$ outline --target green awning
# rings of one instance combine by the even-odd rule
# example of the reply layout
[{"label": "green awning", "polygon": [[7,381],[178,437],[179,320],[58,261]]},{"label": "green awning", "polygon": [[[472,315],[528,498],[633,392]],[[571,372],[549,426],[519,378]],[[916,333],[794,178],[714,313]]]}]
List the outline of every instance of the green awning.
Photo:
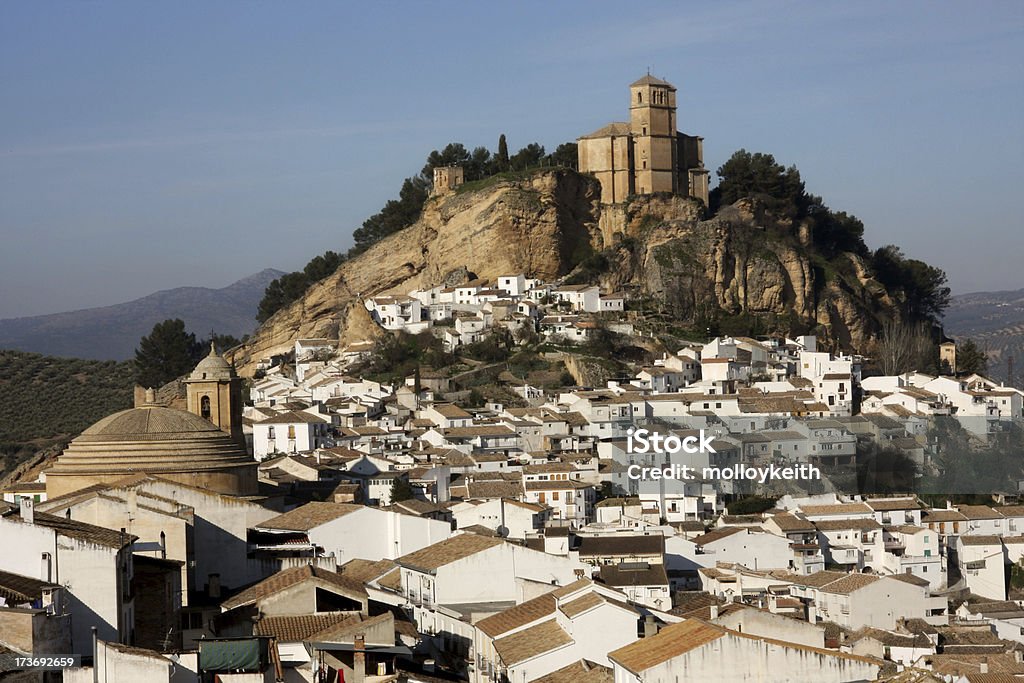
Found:
[{"label": "green awning", "polygon": [[199,641],[199,667],[202,672],[242,671],[257,672],[263,670],[263,663],[267,661],[267,639],[208,640],[204,639]]}]

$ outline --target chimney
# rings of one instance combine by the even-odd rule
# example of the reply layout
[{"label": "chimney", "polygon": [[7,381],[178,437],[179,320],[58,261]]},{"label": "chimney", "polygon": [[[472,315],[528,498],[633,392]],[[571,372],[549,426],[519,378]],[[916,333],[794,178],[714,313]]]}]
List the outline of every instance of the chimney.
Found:
[{"label": "chimney", "polygon": [[657,634],[658,630],[653,615],[648,615],[644,617],[643,628],[643,632],[644,638],[652,637]]},{"label": "chimney", "polygon": [[353,683],[364,683],[366,674],[365,634],[357,634],[354,638],[353,661]]},{"label": "chimney", "polygon": [[989,668],[988,664],[987,657],[983,657],[981,662],[979,664],[979,673],[983,674],[987,674],[989,672]]},{"label": "chimney", "polygon": [[19,499],[20,515],[22,520],[30,524],[34,524],[34,498],[24,496]]},{"label": "chimney", "polygon": [[719,616],[719,605],[715,604],[710,606],[710,619],[713,620],[717,619]]}]

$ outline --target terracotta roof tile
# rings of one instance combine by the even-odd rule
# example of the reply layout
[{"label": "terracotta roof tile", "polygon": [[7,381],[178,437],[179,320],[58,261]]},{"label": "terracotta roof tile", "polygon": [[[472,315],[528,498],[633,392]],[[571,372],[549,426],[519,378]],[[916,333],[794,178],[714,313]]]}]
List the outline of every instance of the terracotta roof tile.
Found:
[{"label": "terracotta roof tile", "polygon": [[306,531],[366,507],[357,504],[322,502],[311,502],[260,523],[257,527],[294,531]]},{"label": "terracotta roof tile", "polygon": [[306,581],[316,581],[326,583],[352,594],[365,598],[366,592],[362,583],[334,572],[308,565],[304,565],[283,570],[244,590],[222,603],[222,608],[227,610],[264,599],[269,596]]},{"label": "terracotta roof tile", "polygon": [[496,638],[507,632],[543,618],[554,613],[556,605],[555,597],[551,592],[535,598],[478,621],[475,626],[492,638]]},{"label": "terracotta roof tile", "polygon": [[314,614],[293,616],[268,616],[261,619],[254,625],[254,635],[261,636],[273,636],[282,642],[299,642],[308,639],[315,634],[340,623],[350,621],[359,622],[358,614],[343,612],[330,612]]},{"label": "terracotta roof tile", "polygon": [[571,644],[573,640],[558,624],[556,620],[551,619],[535,625],[494,641],[493,645],[505,666],[511,666],[542,654]]},{"label": "terracotta roof tile", "polygon": [[400,557],[396,561],[399,565],[421,571],[433,572],[441,567],[478,553],[503,544],[501,539],[484,537],[474,534],[461,534]]}]

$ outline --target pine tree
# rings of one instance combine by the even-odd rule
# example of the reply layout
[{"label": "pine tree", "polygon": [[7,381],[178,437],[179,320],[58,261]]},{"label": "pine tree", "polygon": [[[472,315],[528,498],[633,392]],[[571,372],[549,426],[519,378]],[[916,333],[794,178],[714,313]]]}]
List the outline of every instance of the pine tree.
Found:
[{"label": "pine tree", "polygon": [[191,371],[197,362],[201,353],[201,347],[193,334],[186,331],[184,322],[180,319],[168,319],[155,325],[150,334],[141,339],[135,354],[134,364],[137,383],[145,387],[159,387],[166,383]]}]

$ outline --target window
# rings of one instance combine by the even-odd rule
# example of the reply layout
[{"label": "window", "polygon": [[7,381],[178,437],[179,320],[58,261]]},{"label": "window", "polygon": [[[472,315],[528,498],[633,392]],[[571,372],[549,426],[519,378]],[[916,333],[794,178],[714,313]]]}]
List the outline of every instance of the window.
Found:
[{"label": "window", "polygon": [[269,426],[268,429],[268,438],[272,440],[273,439],[275,438],[275,429],[273,426]]},{"label": "window", "polygon": [[200,401],[200,413],[203,418],[209,419],[211,414],[211,402],[209,396],[203,396]]},{"label": "window", "polygon": [[553,493],[552,491],[552,500],[554,501],[558,501],[559,499],[559,493],[558,491],[554,491]]},{"label": "window", "polygon": [[637,95],[637,101],[638,103],[642,103],[643,99],[642,98],[642,93],[638,92]]},{"label": "window", "polygon": [[289,425],[288,428],[288,438],[291,439],[295,439],[295,426],[293,425]]}]

